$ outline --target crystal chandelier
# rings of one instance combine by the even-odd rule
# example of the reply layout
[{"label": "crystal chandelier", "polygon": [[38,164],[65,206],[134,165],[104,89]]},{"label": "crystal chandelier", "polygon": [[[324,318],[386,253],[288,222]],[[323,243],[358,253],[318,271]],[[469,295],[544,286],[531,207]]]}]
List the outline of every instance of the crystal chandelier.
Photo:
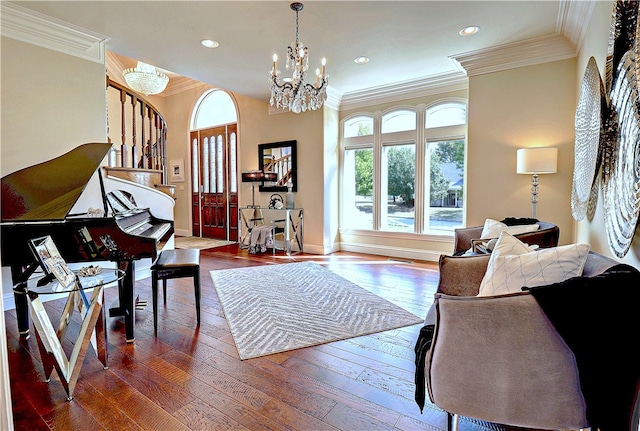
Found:
[{"label": "crystal chandelier", "polygon": [[129,87],[134,90],[147,96],[161,93],[166,87],[169,80],[168,76],[158,71],[154,66],[138,61],[136,68],[126,68],[123,72],[124,77]]},{"label": "crystal chandelier", "polygon": [[299,39],[298,13],[303,9],[304,5],[298,2],[290,3],[290,7],[296,14],[296,28],[295,41],[288,48],[286,69],[292,69],[292,77],[280,78],[280,72],[277,68],[277,55],[273,54],[273,67],[269,75],[269,80],[271,93],[270,104],[279,108],[286,108],[295,113],[318,109],[322,106],[327,96],[328,77],[325,73],[326,60],[322,58],[322,69],[316,69],[316,79],[315,84],[305,83],[304,81],[308,67],[308,49]]}]

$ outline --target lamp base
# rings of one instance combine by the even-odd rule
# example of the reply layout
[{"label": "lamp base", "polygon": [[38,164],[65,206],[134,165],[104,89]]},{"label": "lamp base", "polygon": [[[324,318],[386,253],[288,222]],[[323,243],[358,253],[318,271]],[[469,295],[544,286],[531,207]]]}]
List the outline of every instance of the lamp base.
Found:
[{"label": "lamp base", "polygon": [[532,185],[531,189],[532,195],[532,214],[531,218],[535,219],[536,217],[536,205],[538,200],[538,196],[539,174],[535,173],[532,178]]}]

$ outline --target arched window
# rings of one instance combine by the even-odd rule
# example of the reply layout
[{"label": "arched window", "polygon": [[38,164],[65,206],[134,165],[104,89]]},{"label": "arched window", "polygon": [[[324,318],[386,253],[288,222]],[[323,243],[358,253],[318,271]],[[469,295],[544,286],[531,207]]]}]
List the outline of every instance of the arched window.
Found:
[{"label": "arched window", "polygon": [[372,209],[374,181],[373,177],[374,117],[370,115],[355,115],[344,120],[342,129],[344,150],[342,163],[343,167],[343,177],[346,182],[342,189],[342,211],[343,217],[350,224],[356,224],[363,229],[373,229],[373,213]]},{"label": "arched window", "polygon": [[369,116],[355,116],[345,121],[343,131],[344,129],[344,137],[347,138],[372,135],[373,133],[373,117]]},{"label": "arched window", "polygon": [[466,124],[466,106],[464,103],[456,102],[445,102],[429,107],[426,111],[426,115],[425,128],[432,128],[448,126],[462,125]]},{"label": "arched window", "polygon": [[416,130],[416,114],[415,110],[403,109],[397,109],[387,113],[382,116],[381,129],[381,133],[391,133],[412,130]]},{"label": "arched window", "polygon": [[383,231],[392,235],[396,233],[451,234],[455,228],[463,226],[463,198],[466,132],[466,100],[444,100],[428,106],[408,107],[395,107],[380,113],[359,113],[343,119],[341,141],[343,153],[342,161],[341,226],[346,229]]},{"label": "arched window", "polygon": [[237,123],[237,115],[234,102],[227,92],[220,90],[213,90],[204,94],[196,104],[196,108],[193,113],[192,122],[192,130],[204,129],[210,127],[233,123]]}]

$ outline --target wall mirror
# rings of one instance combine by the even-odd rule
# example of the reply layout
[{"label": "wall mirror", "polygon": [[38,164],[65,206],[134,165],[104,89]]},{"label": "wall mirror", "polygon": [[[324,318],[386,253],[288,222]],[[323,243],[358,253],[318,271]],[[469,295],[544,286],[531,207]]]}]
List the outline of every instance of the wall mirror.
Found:
[{"label": "wall mirror", "polygon": [[278,142],[262,144],[258,145],[259,168],[263,171],[271,171],[277,173],[277,181],[273,182],[265,182],[259,186],[259,190],[269,192],[280,191],[287,192],[287,184],[290,180],[293,186],[292,191],[297,191],[297,163],[296,140]]}]

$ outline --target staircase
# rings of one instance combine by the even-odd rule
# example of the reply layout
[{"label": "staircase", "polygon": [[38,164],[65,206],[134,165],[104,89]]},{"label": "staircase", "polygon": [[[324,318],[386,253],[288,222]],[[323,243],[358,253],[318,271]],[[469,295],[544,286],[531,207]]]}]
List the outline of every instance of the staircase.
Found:
[{"label": "staircase", "polygon": [[[107,75],[107,99],[108,111],[107,124],[108,142],[115,144],[109,159],[109,166],[104,168],[108,175],[158,189],[174,198],[174,186],[166,184],[168,177],[168,169],[166,157],[167,123],[163,117],[155,107],[136,93],[124,86],[112,80]],[[119,132],[119,137],[115,138]]]}]

